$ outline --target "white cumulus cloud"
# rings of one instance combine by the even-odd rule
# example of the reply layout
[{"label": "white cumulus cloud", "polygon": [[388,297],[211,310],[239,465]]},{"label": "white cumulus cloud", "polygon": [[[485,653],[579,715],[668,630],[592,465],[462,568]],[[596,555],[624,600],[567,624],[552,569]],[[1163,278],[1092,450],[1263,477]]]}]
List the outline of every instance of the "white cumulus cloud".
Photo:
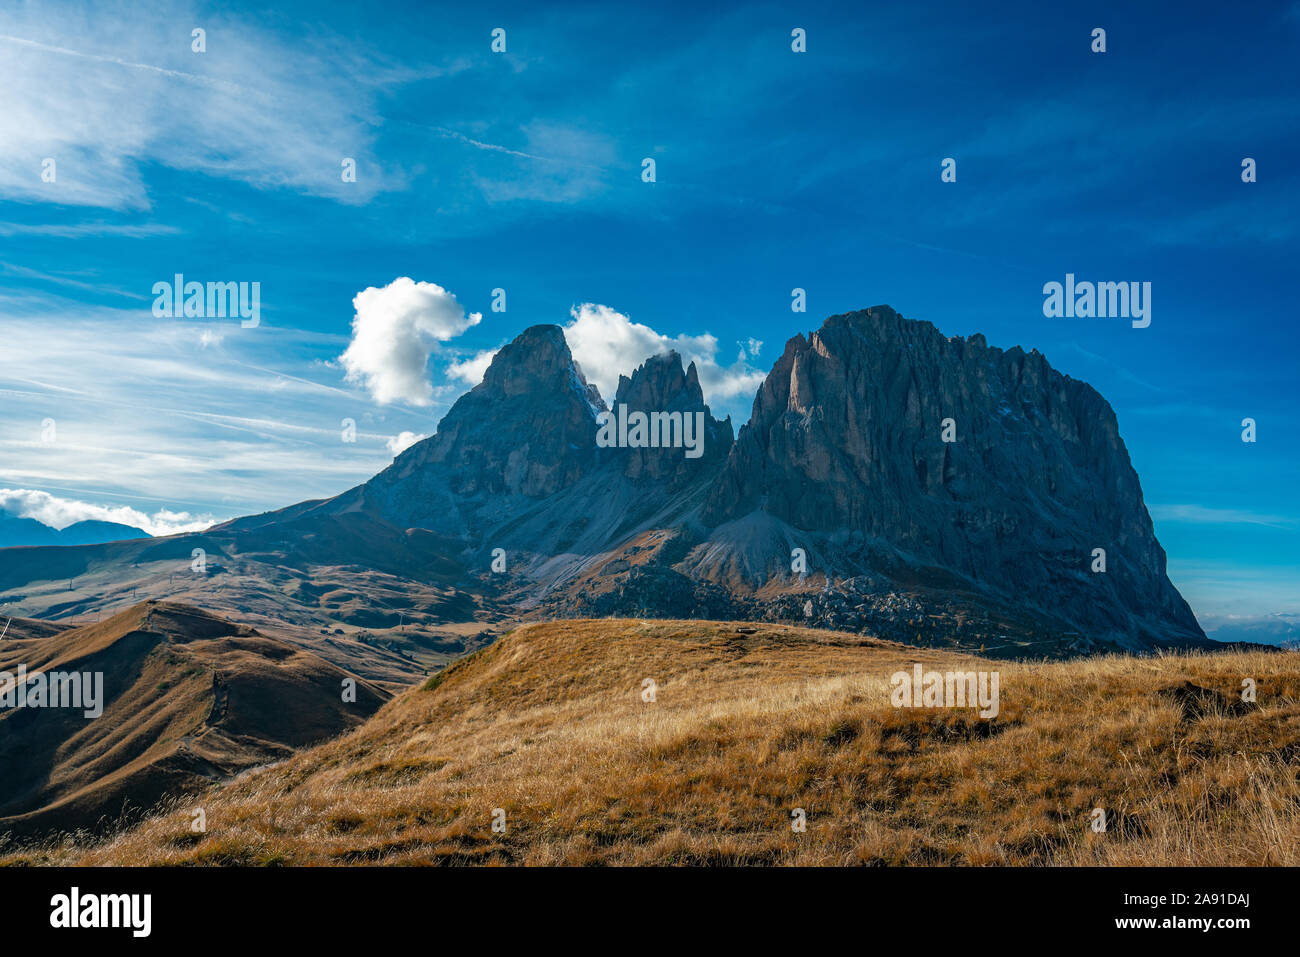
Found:
[{"label": "white cumulus cloud", "polygon": [[353,338],[347,350],[339,357],[348,381],[361,384],[380,405],[400,401],[420,406],[431,405],[433,398],[433,389],[427,373],[428,360],[440,343],[451,339],[482,320],[481,313],[466,313],[453,294],[436,284],[400,277],[382,288],[368,287],[354,297]]},{"label": "white cumulus cloud", "polygon": [[149,514],[128,506],[107,506],[58,497],[36,489],[0,489],[0,510],[20,518],[29,518],[60,530],[78,522],[91,520],[112,522],[139,528],[155,536],[200,531],[216,523],[212,516],[201,516],[164,509]]},{"label": "white cumulus cloud", "polygon": [[460,380],[472,387],[480,383],[498,350],[484,350],[467,359],[452,363],[447,370],[447,375],[451,378]]},{"label": "white cumulus cloud", "polygon": [[717,362],[718,340],[711,334],[667,336],[604,305],[585,303],[571,309],[571,320],[564,328],[566,339],[587,380],[595,383],[606,400],[613,400],[620,374],[629,375],[649,357],[676,349],[686,366],[694,360],[706,401],[717,402],[755,393],[766,374],[741,359],[726,367]]},{"label": "white cumulus cloud", "polygon": [[411,446],[427,437],[427,435],[422,433],[417,434],[407,430],[403,430],[399,435],[390,438],[386,440],[386,444],[391,453],[395,456],[400,454]]}]

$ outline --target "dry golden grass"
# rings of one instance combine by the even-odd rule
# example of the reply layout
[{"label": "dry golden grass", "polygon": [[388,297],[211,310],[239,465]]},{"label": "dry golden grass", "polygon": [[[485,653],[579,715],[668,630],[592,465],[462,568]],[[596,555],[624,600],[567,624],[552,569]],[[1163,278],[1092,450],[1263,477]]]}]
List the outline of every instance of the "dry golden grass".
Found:
[{"label": "dry golden grass", "polygon": [[[820,631],[770,625],[605,620],[528,625],[389,703],[357,731],[222,786],[98,845],[10,852],[8,863],[139,864],[1141,864],[1204,865],[1300,864],[1300,654],[1258,652],[1037,663],[992,662]],[[991,722],[968,710],[896,710],[889,704],[889,676],[919,661],[929,667],[1000,671],[1001,711]],[[1106,808],[1109,829],[1093,834],[1088,822],[1093,808]],[[1240,704],[1241,680],[1257,681],[1258,704]],[[206,810],[207,834],[191,834],[191,808]],[[791,809],[806,809],[807,831],[792,832]],[[508,831],[492,832],[493,808],[505,809]],[[655,703],[642,702],[642,679],[658,683]]]}]

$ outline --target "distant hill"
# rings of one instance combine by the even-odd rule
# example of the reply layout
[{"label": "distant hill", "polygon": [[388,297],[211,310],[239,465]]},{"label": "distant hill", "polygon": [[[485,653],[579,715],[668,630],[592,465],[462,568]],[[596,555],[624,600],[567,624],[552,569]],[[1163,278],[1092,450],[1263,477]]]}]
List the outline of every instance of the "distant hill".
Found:
[{"label": "distant hill", "polygon": [[56,545],[62,543],[59,531],[34,519],[22,518],[0,512],[0,548],[22,546]]},{"label": "distant hill", "polygon": [[138,604],[101,622],[59,631],[16,619],[16,631],[0,643],[0,672],[85,672],[102,674],[102,715],[88,718],[83,708],[3,708],[0,717],[0,834],[26,835],[108,825],[123,815],[138,815],[166,796],[192,793],[250,767],[287,757],[295,749],[330,738],[366,720],[389,696],[364,680],[357,680],[355,704],[342,701],[343,681],[353,676],[313,654],[262,633],[189,606],[164,602]]},{"label": "distant hill", "polygon": [[98,544],[116,541],[150,538],[150,534],[142,529],[119,523],[94,520],[89,520],[71,524],[60,531],[61,545],[75,545]]},{"label": "distant hill", "polygon": [[[117,865],[235,864],[1072,865],[1300,865],[1300,794],[1293,764],[1300,741],[1300,654],[1267,651],[1082,659],[1064,663],[995,661],[817,629],[734,622],[599,620],[526,625],[393,700],[356,731],[225,784],[205,797],[208,833],[191,836],[186,810],[160,815],[106,845],[10,855],[13,863]],[[999,673],[999,712],[988,720],[969,708],[897,708],[891,702],[891,677],[916,665],[935,671],[967,670]],[[1255,678],[1257,701],[1240,700],[1242,675]],[[1091,831],[1096,807],[1106,813],[1105,833]]]},{"label": "distant hill", "polygon": [[150,538],[149,533],[139,528],[123,524],[96,520],[88,520],[75,523],[59,530],[30,518],[23,518],[0,512],[0,548],[60,545],[67,546],[91,545],[119,541]]},{"label": "distant hill", "polygon": [[72,624],[53,622],[36,619],[28,619],[0,614],[0,640],[13,640],[50,637],[72,628]]},{"label": "distant hill", "polygon": [[1207,629],[1207,635],[1214,640],[1224,642],[1249,642],[1289,648],[1300,647],[1300,615],[1281,613],[1267,616],[1224,618],[1214,621]]}]

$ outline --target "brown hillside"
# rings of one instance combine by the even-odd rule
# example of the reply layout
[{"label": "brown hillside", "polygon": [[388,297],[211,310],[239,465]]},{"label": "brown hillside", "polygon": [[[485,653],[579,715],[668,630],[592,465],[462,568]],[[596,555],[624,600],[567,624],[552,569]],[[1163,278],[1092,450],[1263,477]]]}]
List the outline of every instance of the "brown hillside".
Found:
[{"label": "brown hillside", "polygon": [[103,816],[111,820],[147,809],[165,795],[191,792],[248,767],[287,757],[294,749],[332,737],[362,722],[386,700],[388,694],[359,680],[355,705],[342,703],[342,681],[350,675],[313,654],[193,607],[170,603],[143,603],[98,623],[42,636],[0,642],[0,671],[14,673],[21,663],[28,671],[103,672],[103,714],[88,720],[82,708],[0,709],[0,831],[17,835],[82,826]]},{"label": "brown hillside", "polygon": [[0,641],[50,637],[68,629],[73,626],[67,623],[45,621],[40,619],[12,618],[0,615]]}]

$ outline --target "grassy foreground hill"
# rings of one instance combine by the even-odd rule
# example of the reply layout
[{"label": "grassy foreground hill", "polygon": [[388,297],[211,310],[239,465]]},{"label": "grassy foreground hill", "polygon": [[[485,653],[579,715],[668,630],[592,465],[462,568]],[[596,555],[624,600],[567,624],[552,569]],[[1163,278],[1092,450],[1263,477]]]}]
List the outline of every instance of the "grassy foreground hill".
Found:
[{"label": "grassy foreground hill", "polygon": [[[97,845],[10,850],[7,863],[138,864],[1025,864],[1300,865],[1300,654],[1259,651],[1138,658],[1117,657],[1044,664],[992,661],[795,627],[738,623],[593,620],[526,625],[391,701],[357,729],[270,767],[253,770]],[[928,668],[1000,672],[1000,711],[993,720],[966,709],[897,709],[890,704],[890,676],[919,662]],[[207,833],[191,831],[192,810],[205,810]],[[1095,807],[1107,813],[1104,834],[1089,827]],[[1255,682],[1257,703],[1241,701],[1242,681]],[[791,829],[796,808],[806,812],[806,831]],[[655,681],[654,701],[642,700],[645,678]],[[504,811],[505,833],[493,830],[495,809]]]}]

